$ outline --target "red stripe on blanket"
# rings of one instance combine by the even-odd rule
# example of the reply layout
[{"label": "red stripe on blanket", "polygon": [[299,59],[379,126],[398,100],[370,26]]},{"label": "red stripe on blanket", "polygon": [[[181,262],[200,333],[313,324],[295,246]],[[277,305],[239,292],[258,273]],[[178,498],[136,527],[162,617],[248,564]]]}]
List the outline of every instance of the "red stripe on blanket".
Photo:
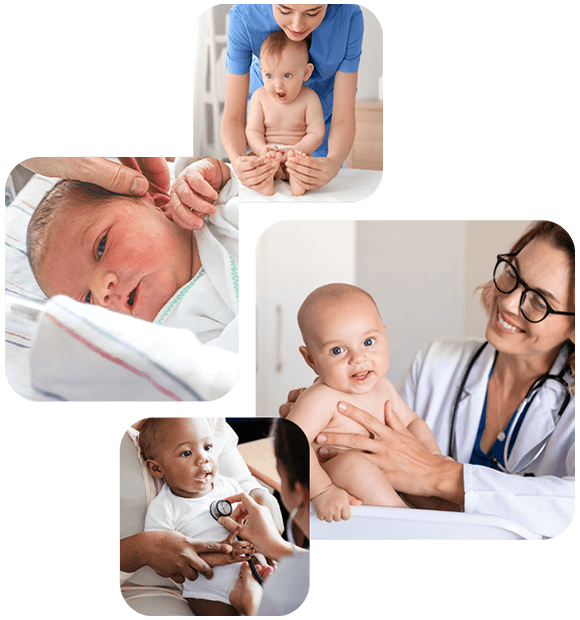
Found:
[{"label": "red stripe on blanket", "polygon": [[170,398],[177,401],[182,401],[179,397],[156,382],[146,373],[128,364],[121,359],[115,357],[98,347],[70,328],[61,322],[55,317],[49,314],[45,314],[55,325],[92,351],[104,358],[126,369],[140,377],[144,378],[148,381],[158,390]]},{"label": "red stripe on blanket", "polygon": [[20,334],[12,332],[5,330],[5,334],[11,336],[25,340],[29,342],[31,341],[31,339]]}]

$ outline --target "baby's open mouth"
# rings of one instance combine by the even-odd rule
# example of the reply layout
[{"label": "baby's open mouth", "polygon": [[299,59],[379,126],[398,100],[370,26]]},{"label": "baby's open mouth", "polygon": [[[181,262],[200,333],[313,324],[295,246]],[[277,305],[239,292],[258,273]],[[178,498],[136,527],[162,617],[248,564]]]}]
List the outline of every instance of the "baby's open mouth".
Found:
[{"label": "baby's open mouth", "polygon": [[136,286],[135,289],[133,289],[129,295],[128,300],[128,305],[131,307],[133,307],[135,299],[137,288]]},{"label": "baby's open mouth", "polygon": [[141,302],[141,280],[138,281],[136,287],[129,293],[129,297],[127,299],[127,306],[132,312]]},{"label": "baby's open mouth", "polygon": [[285,100],[286,96],[286,93],[280,92],[277,93],[278,98],[282,101]]},{"label": "baby's open mouth", "polygon": [[361,371],[353,374],[351,377],[354,381],[361,382],[365,381],[371,374],[372,371],[368,370],[364,370],[366,371]]},{"label": "baby's open mouth", "polygon": [[209,481],[211,475],[211,471],[207,471],[200,475],[201,476],[196,477],[196,482],[200,483],[204,483],[208,481]]}]

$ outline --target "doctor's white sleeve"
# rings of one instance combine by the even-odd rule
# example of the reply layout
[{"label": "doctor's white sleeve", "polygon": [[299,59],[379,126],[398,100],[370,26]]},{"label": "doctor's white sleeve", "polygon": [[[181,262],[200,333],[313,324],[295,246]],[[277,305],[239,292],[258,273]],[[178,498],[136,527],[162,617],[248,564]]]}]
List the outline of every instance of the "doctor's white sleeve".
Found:
[{"label": "doctor's white sleeve", "polygon": [[550,475],[534,477],[527,477],[500,472],[483,466],[464,464],[465,512],[469,513],[498,515],[518,523],[535,533],[547,537],[554,537],[562,533],[570,524],[574,515],[575,499],[574,456],[575,449],[573,445],[566,459],[569,475],[562,478]]}]

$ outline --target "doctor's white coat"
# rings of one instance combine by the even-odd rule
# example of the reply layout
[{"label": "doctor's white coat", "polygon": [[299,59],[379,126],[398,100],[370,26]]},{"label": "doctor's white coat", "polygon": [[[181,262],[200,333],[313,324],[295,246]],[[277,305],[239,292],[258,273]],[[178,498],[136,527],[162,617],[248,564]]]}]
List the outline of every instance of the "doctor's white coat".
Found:
[{"label": "doctor's white coat", "polygon": [[[488,378],[495,357],[495,349],[489,344],[483,351],[470,372],[457,410],[455,426],[455,454],[450,455],[464,466],[465,512],[470,513],[495,515],[510,519],[543,536],[553,537],[565,530],[570,524],[574,514],[575,492],[575,400],[574,395],[556,425],[555,419],[563,398],[563,388],[554,381],[548,381],[533,400],[522,424],[510,457],[510,466],[515,469],[536,454],[547,437],[547,446],[540,457],[519,475],[508,474],[482,466],[468,464],[473,448],[486,394]],[[441,339],[433,342],[418,353],[400,391],[402,398],[430,427],[443,454],[449,454],[453,405],[471,358],[483,342],[473,339]],[[566,359],[563,349],[550,372],[557,374]]]}]

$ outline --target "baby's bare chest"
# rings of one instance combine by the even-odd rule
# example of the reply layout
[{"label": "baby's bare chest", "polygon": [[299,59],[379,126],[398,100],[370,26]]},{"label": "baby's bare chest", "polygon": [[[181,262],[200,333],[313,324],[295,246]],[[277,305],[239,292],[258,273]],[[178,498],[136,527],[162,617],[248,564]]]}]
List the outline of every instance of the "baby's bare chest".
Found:
[{"label": "baby's bare chest", "polygon": [[286,106],[274,104],[264,108],[264,125],[267,133],[271,133],[273,135],[285,133],[303,135],[306,129],[306,109],[305,105],[297,104],[291,104]]},{"label": "baby's bare chest", "polygon": [[[370,414],[380,422],[384,424],[384,402],[388,399],[388,395],[382,391],[372,395],[342,395],[341,400],[355,406],[360,409]],[[328,425],[322,432],[353,433],[369,436],[368,431],[358,423],[340,413],[334,408],[335,412]]]}]

